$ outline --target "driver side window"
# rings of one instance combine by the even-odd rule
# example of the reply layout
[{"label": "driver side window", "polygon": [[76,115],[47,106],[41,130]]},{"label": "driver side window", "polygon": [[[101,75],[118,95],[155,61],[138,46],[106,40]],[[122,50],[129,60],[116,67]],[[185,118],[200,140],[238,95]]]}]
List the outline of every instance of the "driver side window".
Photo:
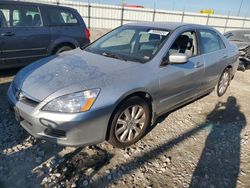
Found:
[{"label": "driver side window", "polygon": [[169,55],[178,54],[184,54],[188,56],[189,58],[194,56],[197,55],[198,50],[197,49],[197,43],[196,36],[194,31],[186,31],[188,32],[184,32],[180,35],[177,38],[169,50]]}]

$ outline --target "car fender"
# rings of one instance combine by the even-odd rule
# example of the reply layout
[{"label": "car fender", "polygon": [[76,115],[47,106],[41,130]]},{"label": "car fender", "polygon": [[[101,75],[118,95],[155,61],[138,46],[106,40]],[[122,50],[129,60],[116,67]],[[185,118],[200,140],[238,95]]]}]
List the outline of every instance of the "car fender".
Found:
[{"label": "car fender", "polygon": [[49,55],[53,54],[54,49],[62,44],[67,43],[68,43],[75,46],[75,48],[79,47],[79,43],[74,39],[69,37],[63,37],[59,38],[52,42],[49,46],[47,52],[48,50],[48,54],[51,54]]},{"label": "car fender", "polygon": [[129,97],[134,95],[134,94],[136,95],[138,93],[146,93],[151,100],[152,114],[153,117],[152,117],[154,120],[154,116],[156,111],[156,101],[155,101],[153,96],[151,92],[148,89],[144,88],[137,88],[130,90],[121,95],[116,101],[113,106],[114,107],[113,109],[113,113],[114,111],[122,102],[123,101],[127,99],[125,98],[129,98]]}]

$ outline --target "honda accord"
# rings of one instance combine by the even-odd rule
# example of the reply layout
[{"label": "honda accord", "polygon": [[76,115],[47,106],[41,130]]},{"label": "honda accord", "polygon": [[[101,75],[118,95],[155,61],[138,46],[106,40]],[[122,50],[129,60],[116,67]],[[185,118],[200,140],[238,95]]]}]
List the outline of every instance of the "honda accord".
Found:
[{"label": "honda accord", "polygon": [[220,97],[225,93],[237,69],[239,52],[235,45],[229,43],[225,37],[216,30],[210,27],[192,24],[155,22],[142,22],[140,23],[130,23],[115,29],[97,40],[83,50],[78,49],[42,59],[24,68],[17,74],[8,91],[9,103],[22,127],[35,137],[50,140],[61,145],[78,146],[95,144],[106,140],[115,147],[126,147],[132,145],[144,136],[147,129],[161,115],[186,104],[213,91]]}]

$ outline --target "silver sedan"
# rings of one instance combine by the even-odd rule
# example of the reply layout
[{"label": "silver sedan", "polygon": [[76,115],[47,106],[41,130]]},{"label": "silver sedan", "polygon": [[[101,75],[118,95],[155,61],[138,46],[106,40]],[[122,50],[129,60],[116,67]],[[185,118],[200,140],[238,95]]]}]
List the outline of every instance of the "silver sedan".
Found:
[{"label": "silver sedan", "polygon": [[40,60],[26,67],[19,72],[10,86],[8,92],[9,103],[22,127],[35,137],[49,140],[62,145],[74,146],[91,145],[106,140],[115,147],[126,147],[136,142],[144,136],[147,129],[159,116],[213,91],[220,97],[225,93],[237,69],[239,52],[236,46],[230,43],[218,32],[210,27],[192,24],[174,23],[153,23],[145,22],[124,25],[110,32],[94,42],[83,50],[78,49]]}]

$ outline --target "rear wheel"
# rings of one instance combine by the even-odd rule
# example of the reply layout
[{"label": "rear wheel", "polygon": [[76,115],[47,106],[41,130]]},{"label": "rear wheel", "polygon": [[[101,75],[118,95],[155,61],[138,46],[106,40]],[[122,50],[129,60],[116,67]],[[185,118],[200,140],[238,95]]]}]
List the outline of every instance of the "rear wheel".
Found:
[{"label": "rear wheel", "polygon": [[55,53],[56,54],[58,55],[59,54],[65,51],[68,51],[74,49],[72,47],[68,46],[63,46],[59,48],[58,48]]},{"label": "rear wheel", "polygon": [[216,86],[215,91],[217,95],[218,96],[220,97],[224,95],[226,92],[231,80],[231,72],[229,68],[226,68],[223,72]]},{"label": "rear wheel", "polygon": [[139,97],[132,97],[121,104],[118,108],[114,113],[113,118],[111,122],[111,126],[109,131],[109,135],[108,142],[112,145],[116,147],[122,148],[127,147],[135,143],[143,137],[150,123],[151,117],[151,112],[148,103],[143,99]]}]

